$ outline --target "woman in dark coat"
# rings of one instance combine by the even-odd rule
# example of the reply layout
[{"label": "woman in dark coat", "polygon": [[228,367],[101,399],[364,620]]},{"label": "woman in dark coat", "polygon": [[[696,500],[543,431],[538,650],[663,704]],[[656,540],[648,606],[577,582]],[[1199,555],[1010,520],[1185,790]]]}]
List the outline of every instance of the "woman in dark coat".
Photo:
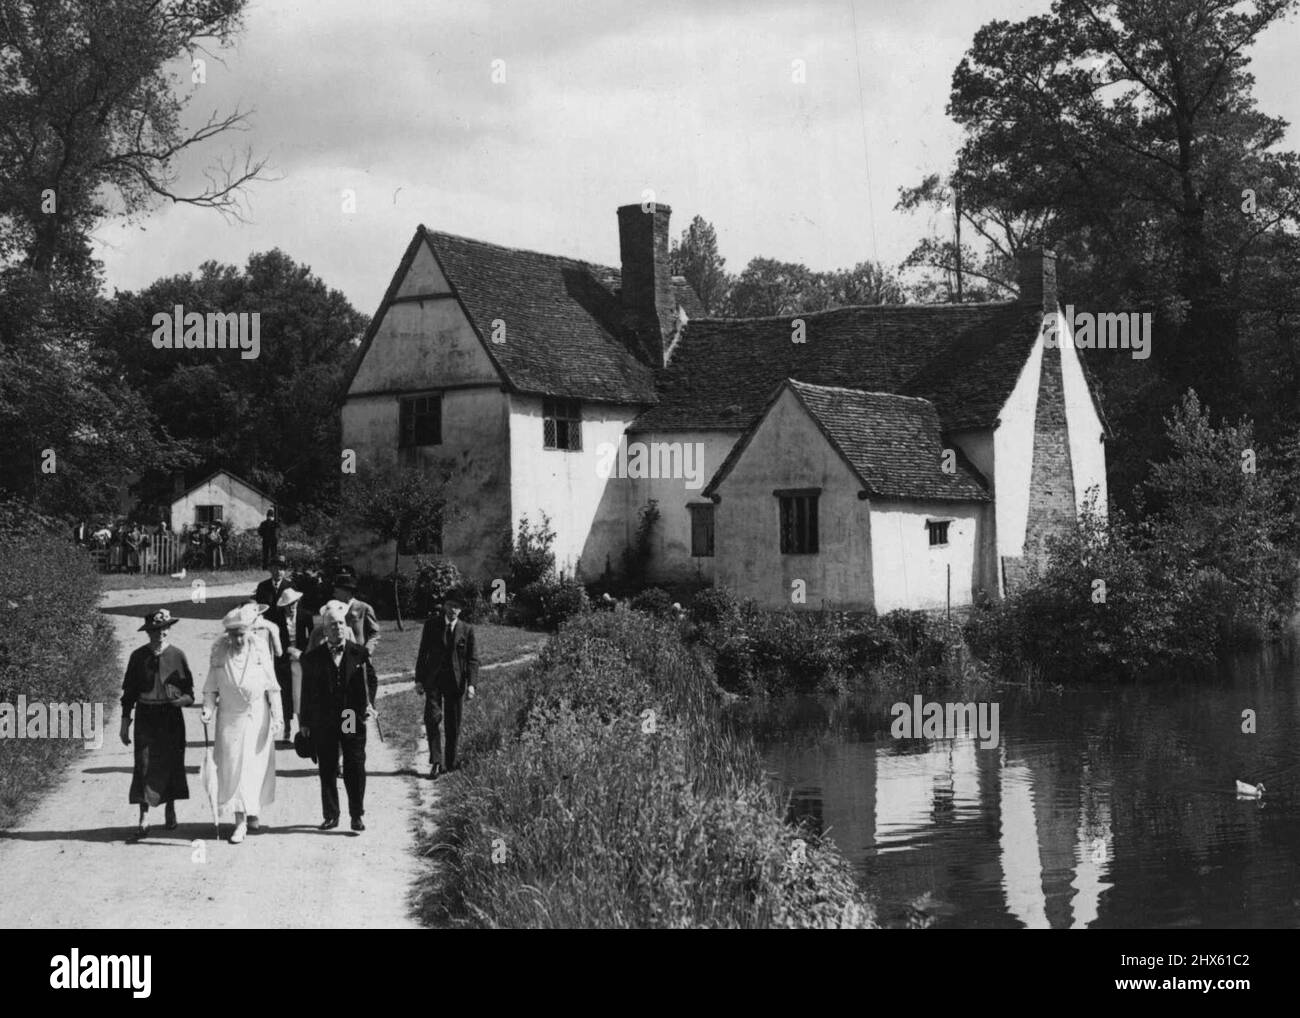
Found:
[{"label": "woman in dark coat", "polygon": [[183,651],[167,644],[167,631],[176,621],[165,608],[147,614],[140,630],[148,632],[149,644],[134,651],[129,659],[123,686],[120,738],[125,746],[131,744],[129,733],[132,711],[136,711],[134,765],[129,801],[140,806],[138,837],[145,837],[149,833],[148,808],[165,803],[165,826],[170,830],[177,826],[174,801],[189,797],[184,761],[186,738],[182,708],[193,704],[193,678]]},{"label": "woman in dark coat", "polygon": [[142,535],[138,524],[132,524],[122,540],[126,550],[126,562],[127,572],[132,574],[140,572],[141,562],[141,543]]}]

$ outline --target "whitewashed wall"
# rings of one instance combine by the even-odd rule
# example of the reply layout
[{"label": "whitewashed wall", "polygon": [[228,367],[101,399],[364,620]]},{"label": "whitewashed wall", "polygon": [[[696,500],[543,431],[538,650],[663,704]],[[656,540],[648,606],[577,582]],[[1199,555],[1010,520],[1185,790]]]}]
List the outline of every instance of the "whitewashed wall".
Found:
[{"label": "whitewashed wall", "polygon": [[616,445],[640,409],[632,406],[582,402],[582,449],[575,451],[544,448],[543,397],[514,394],[510,396],[509,440],[511,513],[515,529],[524,515],[535,525],[545,511],[556,534],[554,549],[557,569],[573,576],[579,567],[584,580],[593,581],[603,573],[607,555],[617,570],[627,534],[626,515],[616,510],[625,498],[623,486],[610,487],[611,479],[600,476],[598,449],[603,442]]},{"label": "whitewashed wall", "polygon": [[232,530],[239,531],[257,527],[265,517],[267,511],[275,503],[228,474],[221,473],[173,502],[171,506],[171,526],[178,534],[184,525],[195,525],[197,507],[201,505],[221,505],[223,509],[223,520],[229,523]]},{"label": "whitewashed wall", "polygon": [[[956,503],[871,500],[871,554],[876,611],[882,614],[895,609],[942,609],[948,602],[949,566],[951,570],[951,605],[958,606],[971,604],[976,583],[977,559],[983,503]],[[950,519],[947,546],[930,547],[926,521]]]}]

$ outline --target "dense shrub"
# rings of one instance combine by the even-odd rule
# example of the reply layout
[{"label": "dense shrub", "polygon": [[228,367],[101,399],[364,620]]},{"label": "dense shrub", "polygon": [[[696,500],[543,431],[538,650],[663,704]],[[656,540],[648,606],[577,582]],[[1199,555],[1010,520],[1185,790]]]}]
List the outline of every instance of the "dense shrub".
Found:
[{"label": "dense shrub", "polygon": [[486,593],[479,585],[468,579],[463,579],[448,589],[447,593],[458,597],[462,604],[461,618],[470,623],[475,623],[494,620],[497,614],[490,601],[490,590]]},{"label": "dense shrub", "polygon": [[[691,928],[873,926],[873,912],[854,884],[850,867],[832,846],[784,822],[784,808],[772,792],[755,746],[728,720],[705,662],[679,639],[677,626],[640,613],[621,610],[576,619],[552,640],[522,683],[485,687],[486,700],[502,699],[485,733],[481,711],[467,717],[467,744],[486,751],[475,754],[442,820],[439,846],[446,882],[425,895],[426,917],[436,923],[507,927]],[[493,846],[503,842],[509,849],[494,862]]]},{"label": "dense shrub", "polygon": [[724,588],[705,588],[698,591],[691,600],[688,611],[690,620],[698,626],[714,626],[725,623],[730,624],[739,618],[739,603],[734,594]]},{"label": "dense shrub", "polygon": [[413,592],[410,602],[410,611],[413,616],[425,617],[432,613],[448,593],[464,585],[464,578],[457,566],[447,559],[416,556]]},{"label": "dense shrub", "polygon": [[[87,554],[62,536],[43,535],[28,529],[25,537],[0,539],[0,681],[0,702],[15,703],[21,694],[30,702],[59,703],[105,703],[106,717],[121,677],[117,672],[117,654],[111,626],[98,610],[99,580]],[[81,751],[82,742],[68,739],[17,740],[0,738],[0,827],[14,823],[19,812],[60,775],[63,765]]]},{"label": "dense shrub", "polygon": [[512,613],[516,622],[551,629],[558,629],[561,623],[570,618],[590,611],[590,604],[584,587],[575,580],[550,578],[536,581],[519,590],[515,598]]},{"label": "dense shrub", "polygon": [[55,518],[41,513],[28,503],[18,498],[0,496],[0,541],[17,538],[30,538],[34,536],[52,536],[70,533],[71,529]]},{"label": "dense shrub", "polygon": [[1228,584],[1212,571],[1194,567],[1164,540],[1154,540],[1150,525],[1135,525],[1116,512],[1109,521],[1089,511],[1074,530],[1051,541],[1049,566],[1026,587],[1001,602],[975,611],[965,629],[973,651],[1000,672],[1039,675],[1050,680],[1133,677],[1165,667],[1205,663],[1213,659],[1220,634],[1216,606]]},{"label": "dense shrub", "polygon": [[503,556],[508,563],[507,586],[512,591],[519,591],[528,586],[554,576],[555,556],[552,549],[556,534],[550,527],[549,517],[542,512],[540,523],[535,526],[529,523],[527,516],[520,518],[517,534],[512,535],[508,531],[503,538]]},{"label": "dense shrub", "polygon": [[657,587],[651,587],[642,591],[631,600],[631,609],[658,617],[665,617],[671,612],[673,601],[671,595],[666,591]]},{"label": "dense shrub", "polygon": [[[261,539],[254,529],[227,533],[223,545],[223,556],[225,568],[234,570],[255,569],[261,567]],[[205,543],[204,552],[206,559],[207,547]]]},{"label": "dense shrub", "polygon": [[[323,540],[308,534],[298,526],[281,526],[277,542],[277,554],[285,557],[291,570],[301,570],[322,565],[324,544]],[[232,531],[223,527],[226,538],[223,548],[226,568],[231,570],[258,569],[262,566],[262,539],[255,529]]]},{"label": "dense shrub", "polygon": [[715,592],[692,609],[693,639],[712,652],[719,683],[729,690],[747,693],[837,693],[868,679],[877,684],[904,684],[921,689],[983,680],[966,651],[960,628],[925,612],[894,612],[878,620],[873,614],[824,611],[766,611],[749,602],[738,606],[728,594]]},{"label": "dense shrub", "polygon": [[1170,567],[1193,573],[1222,644],[1255,641],[1277,634],[1295,612],[1299,520],[1293,513],[1300,476],[1295,459],[1260,446],[1250,421],[1212,426],[1208,408],[1202,407],[1194,392],[1189,392],[1165,422],[1171,453],[1167,460],[1153,464],[1141,493],[1148,512],[1144,534],[1148,549],[1168,561],[1152,563],[1147,572]]}]

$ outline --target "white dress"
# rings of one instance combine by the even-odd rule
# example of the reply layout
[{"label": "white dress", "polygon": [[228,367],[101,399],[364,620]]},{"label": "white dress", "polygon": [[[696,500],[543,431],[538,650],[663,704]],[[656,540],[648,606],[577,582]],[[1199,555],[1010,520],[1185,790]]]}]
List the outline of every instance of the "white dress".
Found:
[{"label": "white dress", "polygon": [[266,643],[259,632],[251,631],[238,652],[224,635],[213,644],[204,694],[216,692],[218,699],[214,752],[218,776],[218,806],[229,806],[235,812],[257,817],[262,807],[274,802],[275,782],[275,735],[283,721],[278,721],[280,692]]}]

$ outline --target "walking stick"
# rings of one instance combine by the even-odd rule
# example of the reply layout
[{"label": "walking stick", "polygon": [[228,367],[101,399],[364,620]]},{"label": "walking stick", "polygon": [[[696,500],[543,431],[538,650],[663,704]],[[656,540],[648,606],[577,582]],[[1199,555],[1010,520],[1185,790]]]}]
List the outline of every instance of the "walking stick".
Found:
[{"label": "walking stick", "polygon": [[367,701],[368,708],[375,711],[373,719],[381,742],[385,741],[381,723],[379,719],[378,713],[370,696],[364,673],[362,677],[363,687]]},{"label": "walking stick", "polygon": [[220,833],[218,795],[218,779],[213,754],[208,735],[208,727],[205,721],[203,725],[205,737],[205,757],[203,766],[201,780],[212,810],[214,826],[216,830],[216,839],[220,839]]}]

